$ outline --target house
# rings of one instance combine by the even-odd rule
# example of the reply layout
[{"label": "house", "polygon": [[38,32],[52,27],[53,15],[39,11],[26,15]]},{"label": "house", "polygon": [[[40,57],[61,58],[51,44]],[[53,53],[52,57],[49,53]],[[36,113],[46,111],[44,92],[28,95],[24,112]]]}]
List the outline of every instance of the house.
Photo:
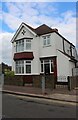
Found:
[{"label": "house", "polygon": [[12,67],[2,62],[0,65],[0,73],[5,74],[5,72],[11,71]]},{"label": "house", "polygon": [[25,76],[24,77],[27,83],[27,81],[33,82],[33,76],[35,80],[36,80],[38,76],[46,74],[47,75],[54,75],[56,83],[57,82],[67,82],[68,80],[68,76],[72,76],[72,69],[76,67],[77,60],[76,58],[77,54],[75,46],[60,34],[56,28],[54,29],[53,29],[48,26],[44,24],[36,28],[32,28],[32,27],[24,23],[22,23],[16,32],[11,41],[12,43],[12,55],[13,57],[12,70],[15,71],[15,75]]}]

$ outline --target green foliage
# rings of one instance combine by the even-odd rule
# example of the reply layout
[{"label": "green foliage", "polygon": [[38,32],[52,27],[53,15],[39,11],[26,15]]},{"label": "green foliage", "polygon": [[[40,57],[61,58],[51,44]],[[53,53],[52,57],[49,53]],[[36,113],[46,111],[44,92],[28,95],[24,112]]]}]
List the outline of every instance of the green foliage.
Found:
[{"label": "green foliage", "polygon": [[5,75],[8,76],[14,76],[14,71],[5,71]]}]

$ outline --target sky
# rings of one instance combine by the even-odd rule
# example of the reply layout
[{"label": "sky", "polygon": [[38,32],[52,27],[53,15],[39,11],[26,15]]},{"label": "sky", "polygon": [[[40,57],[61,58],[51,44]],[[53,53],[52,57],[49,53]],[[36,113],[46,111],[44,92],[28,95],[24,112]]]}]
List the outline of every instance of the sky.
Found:
[{"label": "sky", "polygon": [[42,24],[46,24],[52,28],[57,28],[60,34],[64,36],[64,37],[75,45],[76,45],[76,2],[0,2],[0,36],[0,62],[3,62],[9,65],[12,65],[12,47],[11,40],[16,31],[22,22],[24,22],[29,25],[35,28],[41,25]]}]

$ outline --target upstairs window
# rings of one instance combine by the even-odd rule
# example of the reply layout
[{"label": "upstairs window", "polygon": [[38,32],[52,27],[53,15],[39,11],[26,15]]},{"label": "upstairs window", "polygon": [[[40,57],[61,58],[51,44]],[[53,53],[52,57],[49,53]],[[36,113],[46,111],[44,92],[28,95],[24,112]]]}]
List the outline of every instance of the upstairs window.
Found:
[{"label": "upstairs window", "polygon": [[50,45],[50,35],[46,35],[48,36],[43,36],[43,46],[47,46]]},{"label": "upstairs window", "polygon": [[22,52],[27,50],[31,50],[31,39],[24,39],[22,40],[16,41],[16,52]]},{"label": "upstairs window", "polygon": [[19,52],[24,51],[24,40],[18,40],[20,41],[16,41],[16,52]]},{"label": "upstairs window", "polygon": [[31,40],[29,39],[27,40],[26,41],[26,45],[25,49],[27,50],[31,50]]}]

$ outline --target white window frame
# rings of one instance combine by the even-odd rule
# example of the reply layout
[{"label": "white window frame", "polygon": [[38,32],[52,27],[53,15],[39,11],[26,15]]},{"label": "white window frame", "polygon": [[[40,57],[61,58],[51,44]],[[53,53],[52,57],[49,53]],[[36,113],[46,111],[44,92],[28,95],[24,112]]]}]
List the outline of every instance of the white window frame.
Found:
[{"label": "white window frame", "polygon": [[[15,62],[15,74],[18,75],[23,75],[21,74],[26,75],[31,75],[32,73],[32,62],[31,60],[18,60],[16,61]],[[20,61],[21,64],[22,62],[23,61],[25,63],[23,64],[24,70],[24,74],[22,71],[22,64],[19,65],[18,63],[18,66],[21,66],[21,73],[18,72],[17,74],[16,69],[16,62],[20,63],[18,62]],[[31,73],[26,73],[26,65],[31,65]],[[26,63],[26,61],[27,61],[31,62],[31,63]]]},{"label": "white window frame", "polygon": [[[30,75],[32,73],[27,73],[26,70],[26,65],[30,65],[31,65],[31,66],[32,68],[32,65],[31,64],[31,60],[26,60],[25,63],[25,67],[24,65],[25,69],[25,74]],[[26,63],[26,62],[30,62],[30,63]],[[33,69],[31,68],[31,70]]]},{"label": "white window frame", "polygon": [[[47,36],[43,36],[43,47],[48,46],[52,45],[51,44],[51,35],[45,35]],[[49,44],[48,42],[49,40]],[[45,43],[47,44],[44,44]]]},{"label": "white window frame", "polygon": [[[27,39],[23,38],[23,39],[16,41],[16,51],[15,49],[16,53],[27,51],[31,51],[32,44],[31,43],[31,39]],[[28,49],[27,50],[26,44],[30,44],[30,48]],[[23,48],[22,50],[22,46],[23,44]],[[17,43],[18,43],[18,44],[17,45]],[[21,46],[21,47],[20,48],[20,46]]]},{"label": "white window frame", "polygon": [[[48,62],[50,65],[50,73],[55,73],[51,71],[51,64],[55,65],[54,64],[52,60],[48,60],[50,61],[45,63],[47,64]],[[40,70],[41,73],[44,73],[44,68],[45,60],[40,60],[44,62],[40,64],[43,64],[43,72]],[[47,60],[47,59],[46,58],[46,60]],[[54,69],[54,66],[53,67]]]},{"label": "white window frame", "polygon": [[[17,41],[16,42],[16,52],[20,52],[24,51],[24,39]],[[23,48],[22,50],[22,46],[23,44]]]},{"label": "white window frame", "polygon": [[[16,61],[18,63],[17,66],[15,62],[15,72],[16,74],[24,74],[22,70],[22,67],[24,67],[24,60],[20,60]],[[21,69],[21,73],[19,73],[19,66]],[[18,73],[16,71],[16,69],[18,69]],[[22,63],[23,61],[23,65]]]},{"label": "white window frame", "polygon": [[31,46],[29,50],[28,48],[27,50],[26,44],[30,44],[30,47],[31,45],[31,39],[25,39],[25,44],[24,42],[25,46],[25,50],[24,48],[25,51],[30,51],[31,49]]}]

